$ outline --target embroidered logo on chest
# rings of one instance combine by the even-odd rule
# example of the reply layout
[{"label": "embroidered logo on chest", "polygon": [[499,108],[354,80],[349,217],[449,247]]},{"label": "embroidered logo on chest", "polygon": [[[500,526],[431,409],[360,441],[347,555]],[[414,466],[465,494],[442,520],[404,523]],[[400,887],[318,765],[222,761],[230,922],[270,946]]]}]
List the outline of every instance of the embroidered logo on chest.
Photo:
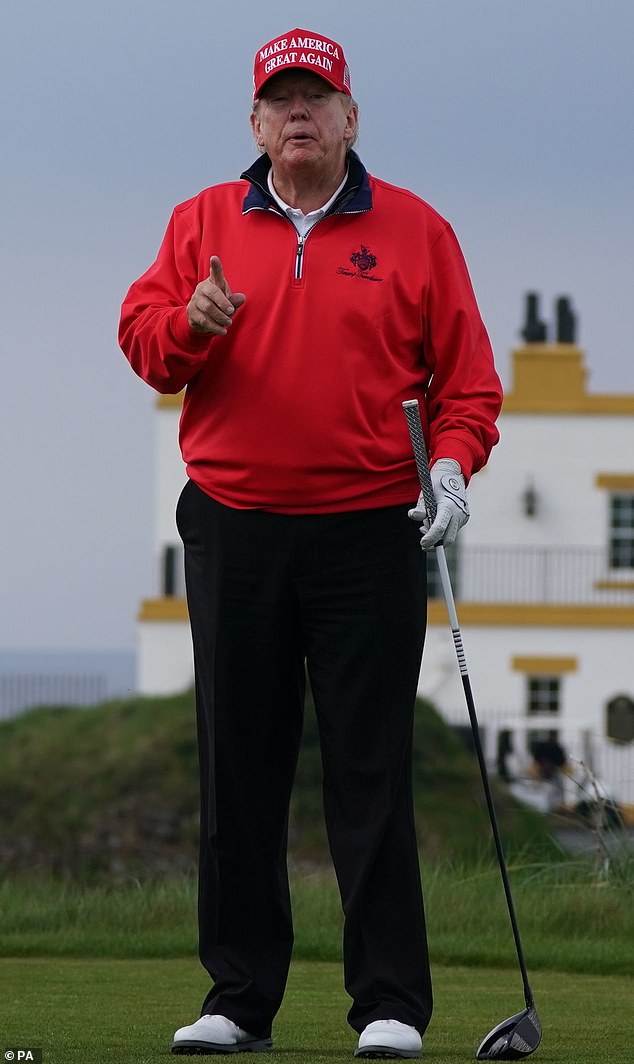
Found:
[{"label": "embroidered logo on chest", "polygon": [[380,283],[384,279],[371,273],[377,267],[377,257],[369,248],[362,244],[359,249],[354,251],[350,256],[349,262],[356,268],[353,270],[345,266],[340,266],[336,272],[353,278],[367,280]]}]

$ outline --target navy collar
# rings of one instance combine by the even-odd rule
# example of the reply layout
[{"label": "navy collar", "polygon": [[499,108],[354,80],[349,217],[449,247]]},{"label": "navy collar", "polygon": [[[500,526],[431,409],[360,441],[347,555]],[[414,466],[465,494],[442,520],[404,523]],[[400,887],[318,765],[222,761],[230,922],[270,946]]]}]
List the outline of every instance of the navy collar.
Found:
[{"label": "navy collar", "polygon": [[[327,214],[342,214],[361,213],[372,209],[372,195],[368,173],[355,152],[351,150],[347,154],[348,168],[348,177],[341,192]],[[253,209],[272,209],[279,213],[279,209],[268,188],[268,175],[271,165],[271,160],[267,154],[263,154],[245,171],[240,176],[251,184],[243,202],[242,213],[246,213]]]}]

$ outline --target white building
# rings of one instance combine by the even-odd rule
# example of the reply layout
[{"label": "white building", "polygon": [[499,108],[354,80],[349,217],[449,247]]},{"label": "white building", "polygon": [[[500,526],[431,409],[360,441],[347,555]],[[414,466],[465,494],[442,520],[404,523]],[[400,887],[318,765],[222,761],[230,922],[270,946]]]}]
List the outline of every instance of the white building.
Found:
[{"label": "white building", "polygon": [[[450,559],[457,607],[474,694],[488,758],[494,765],[501,733],[510,733],[515,767],[528,764],[532,742],[540,732],[554,732],[571,758],[590,766],[620,803],[634,806],[634,395],[590,394],[582,350],[574,344],[574,326],[564,306],[555,343],[535,342],[527,324],[528,343],[512,353],[512,382],[499,423],[501,439],[486,468],[472,479],[469,495],[472,517]],[[194,675],[182,575],[182,551],[174,520],[176,498],[186,478],[176,442],[181,396],[161,396],[157,405],[156,509],[154,550],[158,596],[142,602],[139,617],[138,686],[141,693],[169,693],[189,685]],[[444,602],[431,591],[428,633],[419,688],[452,724],[468,727],[468,719]],[[567,800],[575,802],[574,785],[569,784]]]}]

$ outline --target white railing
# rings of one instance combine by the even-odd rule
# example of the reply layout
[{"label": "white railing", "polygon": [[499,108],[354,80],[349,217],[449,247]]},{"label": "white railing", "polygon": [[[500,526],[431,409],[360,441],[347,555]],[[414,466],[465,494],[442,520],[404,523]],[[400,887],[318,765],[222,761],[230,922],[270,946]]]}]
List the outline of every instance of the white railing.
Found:
[{"label": "white railing", "polygon": [[107,693],[107,682],[105,676],[97,674],[41,673],[0,673],[0,719],[7,719],[31,707],[48,705],[67,706],[71,705],[84,706],[95,705],[105,700]]},{"label": "white railing", "polygon": [[[489,546],[460,548],[458,552],[447,550],[456,599],[476,603],[572,605],[607,605],[634,606],[634,570],[610,569],[607,552],[601,549],[580,547],[529,547]],[[429,555],[430,589],[432,597],[441,597],[434,572],[435,559]]]}]

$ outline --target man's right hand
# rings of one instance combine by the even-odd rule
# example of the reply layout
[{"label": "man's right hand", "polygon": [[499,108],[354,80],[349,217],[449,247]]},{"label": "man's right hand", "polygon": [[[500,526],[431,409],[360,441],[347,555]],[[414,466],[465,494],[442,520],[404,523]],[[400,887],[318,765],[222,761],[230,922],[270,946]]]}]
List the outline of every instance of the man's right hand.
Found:
[{"label": "man's right hand", "polygon": [[209,278],[198,284],[187,307],[187,316],[190,327],[197,332],[215,335],[226,335],[235,311],[244,304],[246,297],[243,293],[232,293],[225,277],[220,259],[213,255],[210,260],[210,269]]}]

